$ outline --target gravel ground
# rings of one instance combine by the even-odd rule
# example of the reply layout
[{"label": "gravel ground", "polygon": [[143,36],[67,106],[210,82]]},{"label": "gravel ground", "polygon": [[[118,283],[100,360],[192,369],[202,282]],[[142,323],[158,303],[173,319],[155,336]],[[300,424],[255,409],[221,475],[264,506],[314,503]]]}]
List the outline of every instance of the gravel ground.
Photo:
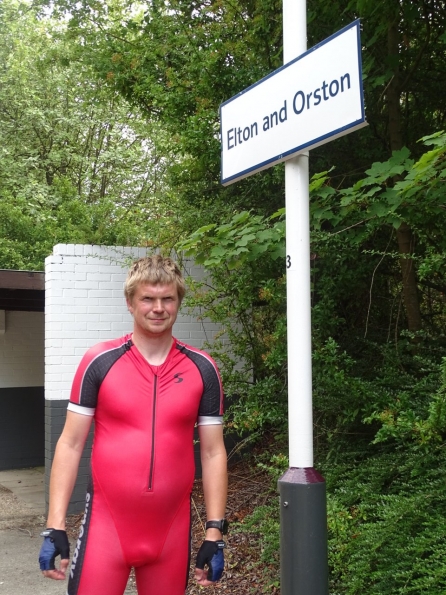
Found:
[{"label": "gravel ground", "polygon": [[[269,477],[244,462],[230,467],[227,512],[227,517],[230,523],[230,530],[225,539],[227,546],[225,553],[225,571],[221,581],[214,586],[209,588],[206,594],[237,595],[258,595],[263,594],[280,595],[280,591],[276,585],[278,578],[275,570],[271,569],[264,563],[260,561],[260,549],[259,534],[243,531],[243,520],[256,506],[267,503],[271,496],[270,487],[271,481]],[[192,531],[193,557],[203,541],[204,529],[202,521],[205,517],[205,512],[201,481],[196,481],[193,492],[192,521]],[[203,588],[194,584],[193,576],[194,559],[192,559],[190,578],[186,595],[205,595]]]}]

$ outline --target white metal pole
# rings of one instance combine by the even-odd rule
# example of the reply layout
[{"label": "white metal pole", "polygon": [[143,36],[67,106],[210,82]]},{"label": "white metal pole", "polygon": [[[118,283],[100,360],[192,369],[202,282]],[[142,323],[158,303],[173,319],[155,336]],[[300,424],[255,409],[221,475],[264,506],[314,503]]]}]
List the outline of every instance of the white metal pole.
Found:
[{"label": "white metal pole", "polygon": [[309,213],[308,197],[309,193],[308,162],[308,155],[302,155],[287,161],[285,168],[287,272],[287,324],[288,346],[288,395],[289,417],[289,467],[309,468],[313,467],[313,438],[312,393],[311,330]]},{"label": "white metal pole", "polygon": [[[310,280],[309,183],[308,152],[288,160],[285,165],[286,242],[287,292],[288,374],[289,434],[289,467],[313,468],[312,374],[311,353],[311,297]],[[284,64],[305,52],[307,48],[306,0],[283,0],[283,32]]]},{"label": "white metal pole", "polygon": [[306,0],[283,0],[283,40],[284,62],[286,64],[306,51],[307,47],[307,31],[306,8]]}]

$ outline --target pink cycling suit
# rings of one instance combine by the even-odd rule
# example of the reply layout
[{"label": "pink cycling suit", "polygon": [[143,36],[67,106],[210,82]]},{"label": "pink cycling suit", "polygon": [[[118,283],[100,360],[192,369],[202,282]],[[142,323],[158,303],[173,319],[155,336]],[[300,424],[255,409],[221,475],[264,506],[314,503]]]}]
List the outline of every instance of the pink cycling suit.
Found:
[{"label": "pink cycling suit", "polygon": [[174,339],[172,347],[164,363],[159,366],[151,366],[134,345],[130,336],[99,344],[87,351],[75,375],[68,410],[94,416],[95,430],[91,462],[92,476],[86,499],[86,510],[71,567],[67,595],[123,595],[131,567],[135,568],[139,595],[182,595],[186,588],[190,554],[190,499],[195,472],[193,438],[195,424],[222,424],[223,395],[220,377],[215,363],[207,354]]}]

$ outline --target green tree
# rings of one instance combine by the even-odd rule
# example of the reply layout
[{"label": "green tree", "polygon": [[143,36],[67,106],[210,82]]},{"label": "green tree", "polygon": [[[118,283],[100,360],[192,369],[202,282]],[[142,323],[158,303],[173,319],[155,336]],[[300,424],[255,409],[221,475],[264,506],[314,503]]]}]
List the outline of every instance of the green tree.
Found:
[{"label": "green tree", "polygon": [[[375,323],[375,329],[386,322],[373,317],[374,312],[387,317],[387,329],[381,334],[380,341],[389,336],[397,337],[405,326],[402,322],[399,305],[403,282],[396,274],[395,264],[400,260],[400,254],[392,248],[392,239],[404,222],[416,231],[417,243],[415,254],[419,275],[418,283],[420,295],[419,308],[426,336],[440,337],[444,330],[443,294],[445,273],[443,253],[445,249],[442,230],[445,205],[442,184],[444,165],[445,133],[438,133],[424,138],[424,144],[430,147],[417,162],[412,159],[407,148],[397,152],[386,162],[377,162],[366,172],[367,176],[351,187],[335,191],[327,182],[327,174],[319,176],[314,183],[315,194],[312,203],[312,214],[316,232],[322,234],[329,247],[334,241],[338,252],[345,255],[338,242],[362,248],[367,256],[359,259],[355,270],[360,271],[361,262],[369,258],[370,263],[367,275],[368,285],[364,288],[368,293],[361,302],[362,315],[356,324],[366,336]],[[386,285],[389,299],[388,306],[384,307],[381,297],[381,307],[370,309],[375,295],[386,292]],[[317,267],[322,270],[334,262],[329,256],[325,264],[322,257]],[[322,300],[326,299],[328,293],[322,286],[320,294]],[[347,291],[346,287],[337,282],[338,291]],[[369,304],[369,308],[363,308],[365,303]],[[328,235],[321,232],[328,229]],[[387,237],[382,238],[384,230]]]},{"label": "green tree", "polygon": [[154,233],[165,187],[165,154],[162,149],[168,138],[157,124],[151,124],[130,108],[120,95],[94,76],[90,67],[78,58],[79,48],[64,35],[66,26],[47,17],[38,19],[31,9],[17,2],[3,2],[0,11],[0,53],[1,57],[0,78],[0,172],[0,240],[2,245],[0,267],[42,268],[44,259],[56,242],[72,242],[126,244],[148,241]]},{"label": "green tree", "polygon": [[220,103],[281,65],[281,9],[277,0],[273,2],[200,3],[176,0],[172,2],[137,6],[126,2],[78,4],[62,1],[56,3],[62,14],[70,10],[69,33],[76,39],[82,40],[83,58],[94,67],[98,75],[144,113],[149,120],[159,119],[174,141],[171,151],[170,185],[178,189],[185,202],[198,211],[205,207],[208,221],[235,208],[254,208],[261,213],[270,214],[283,205],[283,176],[276,169],[266,173],[260,178],[247,180],[238,187],[222,188],[219,181],[220,155],[218,108]]},{"label": "green tree", "polygon": [[[324,7],[318,2],[310,2],[310,14],[317,28],[328,16],[335,22],[351,20],[358,17],[362,19],[362,34],[366,105],[370,130],[362,136],[376,148],[371,152],[364,150],[358,137],[341,141],[337,146],[348,148],[349,153],[358,154],[362,163],[361,171],[377,158],[383,160],[406,145],[416,157],[421,153],[417,143],[420,138],[442,128],[446,112],[446,103],[442,87],[446,80],[446,71],[444,59],[446,39],[444,35],[446,13],[444,1],[398,2],[394,0],[388,0],[376,3],[368,0],[353,0],[349,2],[326,3]],[[403,284],[402,294],[406,312],[408,329],[415,333],[423,328],[417,272],[417,262],[413,256],[418,237],[408,222],[403,219],[394,233],[400,256],[401,277]],[[333,158],[332,146],[321,150],[330,165],[337,164],[338,159]],[[341,177],[357,169],[357,158],[349,159],[350,170],[340,170]]]}]

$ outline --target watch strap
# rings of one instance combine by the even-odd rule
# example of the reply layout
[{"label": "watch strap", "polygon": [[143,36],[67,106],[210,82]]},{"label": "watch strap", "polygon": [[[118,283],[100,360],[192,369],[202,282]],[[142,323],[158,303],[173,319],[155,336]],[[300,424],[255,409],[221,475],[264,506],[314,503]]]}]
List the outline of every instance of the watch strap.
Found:
[{"label": "watch strap", "polygon": [[206,530],[212,528],[219,529],[223,535],[227,534],[228,530],[228,523],[226,519],[223,519],[219,520],[211,520],[206,522],[205,527]]}]

